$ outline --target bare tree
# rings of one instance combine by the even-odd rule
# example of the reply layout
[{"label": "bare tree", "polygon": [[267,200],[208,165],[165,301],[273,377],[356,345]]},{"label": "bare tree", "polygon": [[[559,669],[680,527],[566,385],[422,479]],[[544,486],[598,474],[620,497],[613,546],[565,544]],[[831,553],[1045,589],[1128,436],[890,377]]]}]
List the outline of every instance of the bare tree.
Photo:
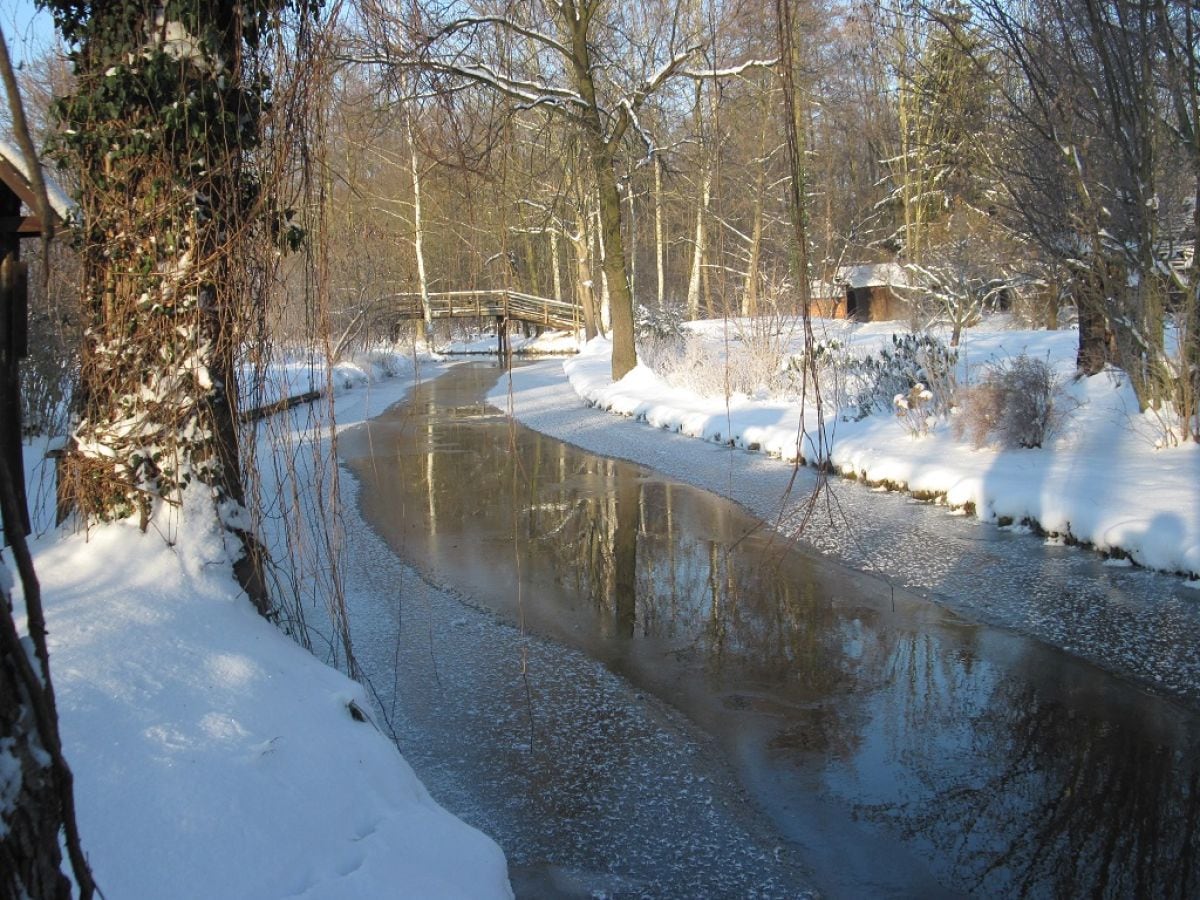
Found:
[{"label": "bare tree", "polygon": [[[504,96],[519,109],[536,109],[563,120],[576,136],[590,163],[598,200],[598,236],[603,248],[602,274],[611,298],[613,337],[613,378],[620,378],[635,366],[633,301],[628,272],[617,161],[629,133],[637,133],[648,152],[656,145],[638,118],[647,100],[678,77],[707,78],[732,75],[763,62],[755,60],[725,69],[696,67],[705,42],[696,29],[687,27],[678,7],[669,12],[657,5],[625,5],[605,0],[541,0],[520,4],[489,4],[477,15],[457,15],[418,34],[379,3],[363,5],[376,25],[376,47],[364,47],[355,59],[387,65],[418,66],[453,83],[480,86]],[[408,56],[393,49],[402,44],[420,51],[411,62],[396,62]]]}]

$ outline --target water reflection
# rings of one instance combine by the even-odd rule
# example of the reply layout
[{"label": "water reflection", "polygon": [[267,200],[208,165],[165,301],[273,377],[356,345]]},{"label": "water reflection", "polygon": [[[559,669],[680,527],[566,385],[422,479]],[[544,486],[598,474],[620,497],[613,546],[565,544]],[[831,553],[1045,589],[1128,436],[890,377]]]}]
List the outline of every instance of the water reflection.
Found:
[{"label": "water reflection", "polygon": [[363,483],[362,510],[405,557],[432,576],[534,628],[582,648],[682,709],[721,740],[749,789],[787,837],[807,849],[819,883],[832,894],[974,892],[991,894],[1188,896],[1197,892],[1197,715],[1034,641],[964,622],[945,610],[792,550],[731,503],[617,461],[597,457],[512,425],[477,401],[495,373],[460,368],[423,387],[415,402],[374,423],[370,445],[362,437],[344,442],[343,451]]}]

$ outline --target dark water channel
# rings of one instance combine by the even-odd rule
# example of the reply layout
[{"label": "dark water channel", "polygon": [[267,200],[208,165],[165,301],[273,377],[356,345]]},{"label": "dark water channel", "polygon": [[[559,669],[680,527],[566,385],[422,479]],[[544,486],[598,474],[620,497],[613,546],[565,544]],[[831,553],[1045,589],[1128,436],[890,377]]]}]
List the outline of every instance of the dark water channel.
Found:
[{"label": "dark water channel", "polygon": [[[487,366],[460,366],[416,389],[413,398],[342,441],[342,453],[361,483],[361,512],[401,557],[438,584],[446,584],[509,621],[586,653],[639,688],[677,708],[717,745],[778,841],[796,853],[816,888],[832,896],[1030,895],[1035,896],[1197,896],[1200,892],[1200,715],[1186,704],[1158,697],[1039,641],[967,621],[944,608],[790,547],[733,503],[633,465],[591,455],[516,425],[481,401],[498,372]],[[615,748],[598,740],[577,751],[602,759]],[[563,758],[563,776],[578,768]]]}]

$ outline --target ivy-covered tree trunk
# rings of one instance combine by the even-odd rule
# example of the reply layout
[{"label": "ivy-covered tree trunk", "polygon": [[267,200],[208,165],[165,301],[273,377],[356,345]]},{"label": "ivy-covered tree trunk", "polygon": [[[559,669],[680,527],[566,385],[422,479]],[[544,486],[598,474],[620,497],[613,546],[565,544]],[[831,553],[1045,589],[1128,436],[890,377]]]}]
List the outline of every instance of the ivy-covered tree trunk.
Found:
[{"label": "ivy-covered tree trunk", "polygon": [[164,504],[178,504],[188,483],[201,482],[211,490],[220,519],[240,543],[239,579],[264,614],[268,604],[255,542],[249,533],[239,466],[235,353],[253,314],[245,286],[261,199],[257,182],[247,169],[248,154],[257,146],[265,85],[250,63],[277,3],[270,0],[188,0],[158,4],[129,0],[80,5],[72,0],[50,0],[57,24],[71,46],[77,79],[74,93],[59,100],[55,109],[63,130],[54,155],[79,177],[86,328],[73,440],[63,467],[67,497],[86,519],[105,520],[139,514],[144,528]]}]

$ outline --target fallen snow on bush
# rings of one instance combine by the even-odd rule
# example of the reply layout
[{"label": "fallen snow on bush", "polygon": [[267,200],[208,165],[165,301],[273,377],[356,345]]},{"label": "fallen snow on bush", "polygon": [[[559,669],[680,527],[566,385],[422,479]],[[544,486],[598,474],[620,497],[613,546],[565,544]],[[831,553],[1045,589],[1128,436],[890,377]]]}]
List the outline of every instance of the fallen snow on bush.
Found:
[{"label": "fallen snow on bush", "polygon": [[[1057,432],[1038,449],[980,448],[956,438],[949,419],[938,420],[927,434],[914,436],[893,413],[878,413],[858,419],[825,403],[825,454],[839,471],[865,480],[944,499],[950,507],[969,507],[986,520],[1029,521],[1048,533],[1091,544],[1103,552],[1129,556],[1135,563],[1155,569],[1200,575],[1200,446],[1156,447],[1162,429],[1152,413],[1140,414],[1132,389],[1117,371],[1065,383],[1064,394],[1070,405]],[[802,411],[798,396],[761,391],[758,395],[701,393],[675,377],[669,381],[642,364],[616,384],[610,378],[611,343],[603,339],[590,342],[579,357],[563,364],[573,387],[584,400],[608,410],[695,437],[773,454],[787,461],[819,457],[816,408],[810,396]],[[985,366],[1020,356],[1043,359],[1062,377],[1073,373],[1077,336],[1073,331],[1018,331],[985,327],[964,331],[955,375],[959,385],[971,384]],[[818,322],[818,336],[863,355],[888,345],[899,323]],[[719,321],[691,323],[692,339],[706,343],[709,357],[719,365],[736,339],[736,330]],[[789,353],[802,350],[800,329],[790,328]]]}]

